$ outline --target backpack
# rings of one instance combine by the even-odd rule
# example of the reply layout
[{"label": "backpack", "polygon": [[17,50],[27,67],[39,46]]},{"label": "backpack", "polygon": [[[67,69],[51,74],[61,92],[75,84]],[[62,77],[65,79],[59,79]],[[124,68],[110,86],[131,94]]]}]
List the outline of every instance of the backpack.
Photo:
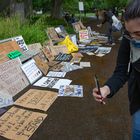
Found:
[{"label": "backpack", "polygon": [[116,31],[120,31],[122,28],[122,24],[120,20],[118,20],[118,19],[114,14],[112,17],[112,22],[113,20],[112,26],[115,31],[116,28]]}]

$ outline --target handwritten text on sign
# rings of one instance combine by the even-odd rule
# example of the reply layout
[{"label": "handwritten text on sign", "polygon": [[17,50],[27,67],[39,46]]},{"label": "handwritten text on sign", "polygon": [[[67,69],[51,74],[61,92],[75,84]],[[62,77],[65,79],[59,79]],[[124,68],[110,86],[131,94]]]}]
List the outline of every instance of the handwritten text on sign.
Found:
[{"label": "handwritten text on sign", "polygon": [[28,140],[35,131],[43,121],[46,118],[47,114],[39,113],[26,110],[15,107],[12,107],[10,110],[3,115],[1,116],[0,121],[0,135],[9,139],[20,140]]}]

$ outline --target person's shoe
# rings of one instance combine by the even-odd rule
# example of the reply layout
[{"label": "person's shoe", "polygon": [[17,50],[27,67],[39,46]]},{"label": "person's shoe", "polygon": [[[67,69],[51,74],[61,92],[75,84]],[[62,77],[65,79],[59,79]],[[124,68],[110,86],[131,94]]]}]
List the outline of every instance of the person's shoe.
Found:
[{"label": "person's shoe", "polygon": [[114,43],[106,43],[107,46],[113,46],[117,44]]},{"label": "person's shoe", "polygon": [[111,43],[111,46],[117,45],[115,43]]},{"label": "person's shoe", "polygon": [[123,37],[122,36],[117,40],[121,41]]}]

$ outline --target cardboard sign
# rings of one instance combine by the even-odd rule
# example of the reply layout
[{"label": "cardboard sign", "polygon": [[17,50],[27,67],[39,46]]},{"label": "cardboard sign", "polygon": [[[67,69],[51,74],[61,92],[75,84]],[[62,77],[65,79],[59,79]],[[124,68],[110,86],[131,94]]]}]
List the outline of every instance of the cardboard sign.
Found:
[{"label": "cardboard sign", "polygon": [[18,36],[6,39],[2,40],[0,40],[0,44],[1,43],[12,41],[16,41],[19,46],[20,49],[23,53],[23,51],[27,51],[28,49],[28,48],[22,36],[20,36],[22,35]]},{"label": "cardboard sign", "polygon": [[17,100],[16,100],[15,104],[21,106],[29,108],[43,110],[43,111],[47,111],[52,104],[56,99],[58,95],[56,92],[43,90],[30,89],[29,91],[28,91],[22,96]]},{"label": "cardboard sign", "polygon": [[51,27],[47,29],[47,33],[50,40],[51,39],[53,41],[59,41],[60,39],[57,33],[56,32],[54,27]]},{"label": "cardboard sign", "polygon": [[0,89],[3,90],[7,90],[10,95],[14,96],[19,92],[29,85],[29,84],[28,80],[24,74],[21,69],[21,64],[19,59],[17,58],[18,59],[14,59],[9,61],[2,64],[0,64]]},{"label": "cardboard sign", "polygon": [[55,45],[57,46],[52,46],[50,47],[51,51],[54,56],[59,54],[61,51],[61,53],[65,53],[68,54],[69,52],[68,51],[68,47],[67,49],[66,45]]},{"label": "cardboard sign", "polygon": [[19,50],[20,52],[20,48],[19,45],[15,42],[17,41],[10,41],[6,42],[0,43],[0,63],[2,63],[8,61],[9,59],[7,56],[8,53],[14,51],[15,50]]},{"label": "cardboard sign", "polygon": [[0,117],[0,135],[6,138],[16,140],[28,140],[40,125],[44,120],[47,116],[47,114],[40,113],[34,112],[28,110],[22,109],[15,107],[13,107],[4,114]]},{"label": "cardboard sign", "polygon": [[36,63],[36,64],[43,73],[45,76],[48,72],[49,67],[47,63],[47,62],[44,61],[40,56],[41,55],[36,55],[34,58],[34,59]]},{"label": "cardboard sign", "polygon": [[54,60],[54,56],[48,46],[47,46],[42,49],[42,50],[45,55],[49,61],[53,61]]}]

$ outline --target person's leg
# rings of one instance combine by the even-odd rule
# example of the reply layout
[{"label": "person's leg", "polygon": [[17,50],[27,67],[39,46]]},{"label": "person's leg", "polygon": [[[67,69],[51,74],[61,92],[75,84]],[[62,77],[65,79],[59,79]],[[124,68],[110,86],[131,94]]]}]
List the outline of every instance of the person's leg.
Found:
[{"label": "person's leg", "polygon": [[107,23],[106,28],[106,32],[108,39],[107,44],[111,44],[111,36],[110,27],[109,23]]},{"label": "person's leg", "polygon": [[138,110],[132,117],[132,140],[140,140],[140,110]]},{"label": "person's leg", "polygon": [[107,32],[108,40],[108,44],[113,45],[111,44],[115,45],[113,36],[112,32],[113,33],[112,25],[109,23],[107,26]]}]

